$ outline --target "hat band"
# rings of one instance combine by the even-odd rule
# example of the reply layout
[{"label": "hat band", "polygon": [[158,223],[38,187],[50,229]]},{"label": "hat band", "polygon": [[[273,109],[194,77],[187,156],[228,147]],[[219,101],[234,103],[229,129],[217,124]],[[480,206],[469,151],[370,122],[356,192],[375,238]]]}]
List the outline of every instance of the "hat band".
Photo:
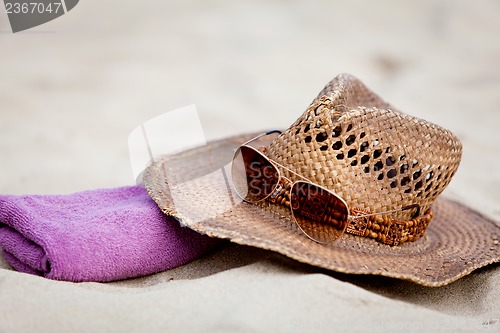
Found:
[{"label": "hat band", "polygon": [[[386,216],[378,215],[364,216],[372,213],[368,210],[355,207],[349,207],[351,213],[345,232],[353,235],[371,238],[382,243],[393,246],[401,244],[410,241],[415,241],[423,236],[429,224],[433,217],[433,211],[429,208],[423,215],[407,220],[397,219]],[[288,179],[282,177],[281,184],[279,192],[269,197],[267,200],[274,204],[279,204],[290,208],[290,191],[292,184]]]}]

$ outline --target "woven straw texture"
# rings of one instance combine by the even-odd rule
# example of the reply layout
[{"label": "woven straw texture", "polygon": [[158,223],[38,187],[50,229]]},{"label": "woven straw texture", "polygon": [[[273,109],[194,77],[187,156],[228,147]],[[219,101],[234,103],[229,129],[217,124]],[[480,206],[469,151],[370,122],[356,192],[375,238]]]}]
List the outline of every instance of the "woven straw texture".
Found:
[{"label": "woven straw texture", "polygon": [[[367,88],[359,80],[348,74],[341,74],[328,84],[299,119],[294,124],[271,143],[267,154],[272,159],[315,182],[328,188],[342,197],[350,206],[377,212],[392,210],[416,203],[420,204],[422,211],[426,211],[448,184],[458,168],[462,151],[461,143],[451,132],[427,121],[406,115],[396,110]],[[392,215],[397,218],[410,219],[414,211],[405,211]],[[292,180],[298,180],[294,174],[283,170],[284,174]]]},{"label": "woven straw texture", "polygon": [[290,211],[281,206],[264,203],[258,206],[238,201],[228,182],[228,172],[232,156],[237,146],[255,135],[251,134],[219,141],[166,158],[159,158],[145,170],[143,181],[150,195],[164,212],[175,217],[183,224],[197,231],[214,237],[225,238],[237,243],[272,250],[304,263],[340,272],[356,274],[374,274],[407,280],[427,286],[440,286],[451,282],[482,266],[499,261],[500,227],[480,214],[460,204],[440,197],[433,205],[434,216],[424,236],[416,242],[410,242],[394,247],[378,243],[374,240],[345,234],[340,240],[328,246],[315,243],[302,234],[291,218]]}]

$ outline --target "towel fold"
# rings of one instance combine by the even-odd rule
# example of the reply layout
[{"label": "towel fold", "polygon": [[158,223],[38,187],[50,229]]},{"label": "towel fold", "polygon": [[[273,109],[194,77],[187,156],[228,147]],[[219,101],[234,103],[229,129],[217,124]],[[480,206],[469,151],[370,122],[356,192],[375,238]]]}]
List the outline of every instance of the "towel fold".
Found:
[{"label": "towel fold", "polygon": [[18,271],[39,275],[52,279],[78,282],[85,281],[103,282],[136,277],[167,270],[184,264],[198,257],[219,243],[220,241],[180,226],[176,220],[163,214],[141,185],[111,189],[102,189],[82,192],[69,195],[30,195],[26,196],[0,195],[0,243],[5,259]]}]

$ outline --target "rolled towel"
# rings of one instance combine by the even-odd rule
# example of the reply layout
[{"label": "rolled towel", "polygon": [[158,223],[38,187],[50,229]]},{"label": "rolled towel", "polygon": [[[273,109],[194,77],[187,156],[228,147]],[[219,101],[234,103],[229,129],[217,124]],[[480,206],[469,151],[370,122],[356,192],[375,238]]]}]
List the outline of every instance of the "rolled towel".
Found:
[{"label": "rolled towel", "polygon": [[181,226],[176,220],[163,214],[141,185],[111,189],[103,189],[88,191],[67,195],[30,195],[24,196],[0,195],[0,246],[6,259],[14,269],[22,272],[39,275],[52,279],[78,282],[85,281],[103,282],[136,277],[167,270],[184,264],[195,259],[218,244],[220,240],[214,239]]}]

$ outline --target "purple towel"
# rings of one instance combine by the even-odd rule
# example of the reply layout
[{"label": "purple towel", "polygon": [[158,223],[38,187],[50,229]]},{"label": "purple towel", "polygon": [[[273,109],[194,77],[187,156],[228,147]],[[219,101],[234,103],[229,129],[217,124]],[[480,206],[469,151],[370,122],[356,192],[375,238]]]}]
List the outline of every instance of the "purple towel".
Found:
[{"label": "purple towel", "polygon": [[220,241],[180,226],[176,220],[163,214],[142,186],[133,186],[114,189],[102,189],[66,195],[36,195],[24,196],[0,195],[0,246],[7,261],[18,271],[39,275],[52,279],[74,281],[110,281],[135,277],[163,271],[186,263],[198,257],[216,245]]}]

